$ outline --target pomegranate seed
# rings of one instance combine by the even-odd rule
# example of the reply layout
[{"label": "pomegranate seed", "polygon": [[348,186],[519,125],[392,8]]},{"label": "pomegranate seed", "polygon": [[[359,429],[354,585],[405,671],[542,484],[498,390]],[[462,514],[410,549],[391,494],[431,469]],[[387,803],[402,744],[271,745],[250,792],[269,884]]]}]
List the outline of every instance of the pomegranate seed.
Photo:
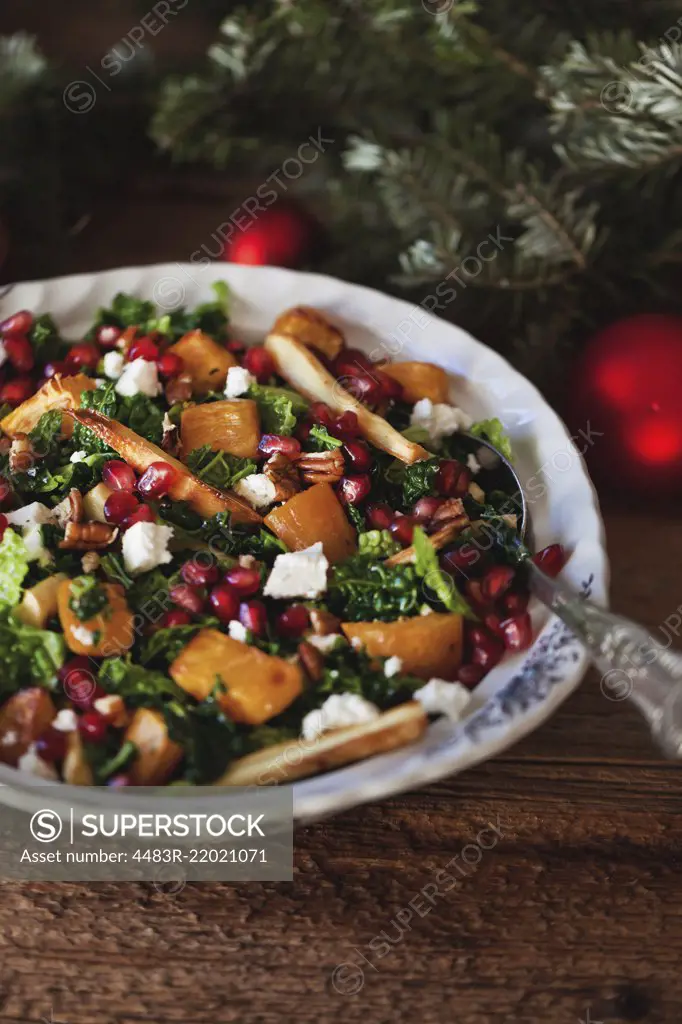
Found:
[{"label": "pomegranate seed", "polygon": [[14,314],[0,323],[0,333],[4,335],[15,335],[13,334],[26,335],[29,331],[33,323],[33,316],[29,311],[23,310]]},{"label": "pomegranate seed", "polygon": [[169,593],[170,600],[176,605],[193,615],[198,615],[203,611],[205,599],[200,590],[185,583],[182,583],[170,588]]},{"label": "pomegranate seed", "polygon": [[487,629],[496,636],[502,637],[503,633],[501,628],[502,618],[494,612],[486,614],[483,621]]},{"label": "pomegranate seed", "polygon": [[80,718],[78,722],[78,729],[82,737],[89,742],[97,744],[103,742],[106,737],[108,730],[108,723],[106,718],[98,712],[94,710],[88,710]]},{"label": "pomegranate seed", "polygon": [[421,523],[430,521],[437,510],[440,508],[444,501],[444,499],[433,497],[423,497],[416,502],[412,509],[412,517]]},{"label": "pomegranate seed", "polygon": [[197,559],[193,559],[184,563],[180,570],[183,580],[187,583],[194,586],[203,586],[217,582],[219,575],[219,570],[217,566],[213,561],[209,564],[205,565],[199,562],[197,555]]},{"label": "pomegranate seed", "polygon": [[565,550],[561,544],[556,543],[548,546],[533,556],[533,562],[537,566],[547,575],[553,578],[557,576],[563,568],[566,562],[566,554]]},{"label": "pomegranate seed", "polygon": [[231,339],[227,341],[225,346],[227,350],[234,354],[240,355],[242,353],[246,350],[246,344],[242,341],[235,339]]},{"label": "pomegranate seed", "polygon": [[482,555],[477,547],[469,543],[464,543],[463,545],[446,553],[443,557],[443,565],[446,570],[450,572],[460,573],[468,577],[472,574],[473,567],[479,567],[482,560]]},{"label": "pomegranate seed", "polygon": [[95,344],[82,343],[73,346],[68,352],[66,359],[68,369],[96,369],[100,359],[100,352]]},{"label": "pomegranate seed", "polygon": [[140,504],[131,514],[126,516],[120,524],[125,531],[138,522],[155,522],[155,516],[153,511],[148,505]]},{"label": "pomegranate seed", "polygon": [[365,443],[358,441],[349,441],[344,445],[345,454],[349,464],[349,468],[355,473],[365,473],[372,467],[374,460],[368,447]]},{"label": "pomegranate seed", "polygon": [[471,478],[469,471],[460,463],[455,460],[442,460],[435,478],[436,489],[441,494],[447,497],[463,497],[467,494]]},{"label": "pomegranate seed", "polygon": [[67,361],[59,360],[47,362],[44,366],[43,373],[45,378],[49,379],[58,374],[64,374],[68,372]]},{"label": "pomegranate seed", "polygon": [[0,513],[0,542],[9,524],[7,517],[4,514]]},{"label": "pomegranate seed", "polygon": [[472,650],[472,662],[487,671],[496,665],[501,659],[504,653],[504,647],[502,643],[488,632],[480,627],[470,627],[468,637]]},{"label": "pomegranate seed", "polygon": [[0,403],[6,403],[14,408],[31,397],[35,389],[34,381],[29,376],[21,376],[5,383],[0,388]]},{"label": "pomegranate seed", "polygon": [[35,362],[33,350],[30,341],[24,336],[18,335],[14,335],[5,339],[4,343],[4,347],[7,357],[14,368],[24,374],[33,368]]},{"label": "pomegranate seed", "polygon": [[104,463],[102,467],[102,480],[105,485],[111,489],[131,492],[135,489],[137,482],[136,474],[132,468],[128,464],[121,460],[112,459]]},{"label": "pomegranate seed", "polygon": [[308,415],[314,423],[324,425],[327,429],[331,428],[333,421],[333,416],[332,412],[328,406],[321,402],[314,402],[309,406]]},{"label": "pomegranate seed", "polygon": [[169,628],[191,624],[192,619],[190,614],[184,609],[177,608],[168,611],[162,616],[158,622],[158,628]]},{"label": "pomegranate seed", "polygon": [[377,405],[381,400],[383,396],[381,385],[375,378],[369,375],[357,376],[346,379],[343,382],[345,389],[359,401],[367,405],[372,406]]},{"label": "pomegranate seed", "polygon": [[389,530],[394,539],[404,547],[409,546],[412,542],[416,520],[411,516],[397,516],[389,526]]},{"label": "pomegranate seed", "polygon": [[532,622],[529,614],[525,612],[506,619],[501,624],[501,630],[506,648],[511,651],[519,651],[528,648],[532,641]]},{"label": "pomegranate seed", "polygon": [[374,366],[372,372],[373,376],[377,378],[381,387],[384,400],[389,401],[400,401],[403,397],[403,389],[402,385],[388,374]]},{"label": "pomegranate seed", "polygon": [[336,377],[356,376],[372,371],[373,365],[364,352],[355,348],[350,348],[342,350],[333,362],[332,366],[333,372]]},{"label": "pomegranate seed", "polygon": [[159,461],[151,464],[139,479],[137,487],[140,494],[147,498],[158,499],[166,495],[176,480],[177,472],[169,463]]},{"label": "pomegranate seed", "polygon": [[106,349],[111,349],[115,348],[121,336],[121,330],[117,327],[113,325],[102,325],[96,329],[95,340],[100,347]]},{"label": "pomegranate seed", "polygon": [[275,374],[275,363],[270,353],[263,346],[256,346],[248,349],[244,354],[242,362],[244,367],[256,378],[259,383],[264,384]]},{"label": "pomegranate seed", "polygon": [[239,607],[239,619],[242,624],[256,636],[264,636],[267,632],[267,611],[263,602],[257,600],[253,600],[248,602],[243,602]]},{"label": "pomegranate seed", "polygon": [[239,613],[239,596],[230,586],[224,583],[219,583],[210,591],[209,600],[213,612],[220,621],[225,624],[234,619],[236,619]]},{"label": "pomegranate seed", "polygon": [[258,449],[262,454],[269,455],[280,453],[292,458],[301,452],[301,444],[295,437],[273,434],[263,434],[258,445]]},{"label": "pomegranate seed", "polygon": [[342,504],[357,504],[361,502],[369,495],[371,488],[371,480],[368,474],[361,474],[353,476],[344,476],[339,482],[337,494]]},{"label": "pomegranate seed", "polygon": [[395,517],[395,513],[387,503],[380,502],[368,504],[366,511],[366,515],[369,526],[373,529],[385,530],[389,528]]},{"label": "pomegranate seed", "polygon": [[485,670],[481,666],[473,664],[461,665],[458,672],[458,681],[464,685],[470,687],[477,685],[481,680],[485,674]]},{"label": "pomegranate seed", "polygon": [[108,779],[106,783],[107,786],[113,788],[124,788],[132,785],[129,775],[123,774],[119,774]]},{"label": "pomegranate seed", "polygon": [[65,694],[74,705],[81,710],[87,710],[91,708],[95,700],[104,695],[103,689],[96,683],[91,663],[85,656],[70,658],[60,669],[57,674]]},{"label": "pomegranate seed", "polygon": [[291,638],[296,638],[303,634],[310,624],[310,618],[308,610],[304,605],[293,605],[279,614],[276,620],[275,627],[278,634],[284,636]]},{"label": "pomegranate seed", "polygon": [[308,420],[304,420],[298,424],[294,431],[294,435],[301,445],[305,444],[308,440],[312,428],[314,424]]},{"label": "pomegranate seed", "polygon": [[481,582],[482,591],[485,598],[491,601],[495,601],[503,595],[509,588],[514,580],[515,570],[509,566],[502,566],[498,565],[493,567],[487,571]]},{"label": "pomegranate seed", "polygon": [[127,491],[118,490],[114,492],[106,499],[103,510],[106,521],[115,525],[119,525],[138,508],[139,503],[137,499],[134,495]]},{"label": "pomegranate seed", "polygon": [[166,352],[159,357],[157,364],[158,371],[161,376],[165,378],[175,377],[183,371],[184,367],[182,358],[175,353],[170,352]]},{"label": "pomegranate seed", "polygon": [[51,763],[62,760],[66,753],[67,745],[65,733],[50,727],[35,741],[35,749],[37,754],[46,762]]},{"label": "pomegranate seed", "polygon": [[465,592],[469,602],[478,613],[483,614],[489,609],[489,605],[483,593],[481,583],[475,580],[469,580],[465,585]]},{"label": "pomegranate seed", "polygon": [[9,483],[5,477],[0,476],[0,504],[4,504],[11,495],[12,491],[11,487]]},{"label": "pomegranate seed", "polygon": [[526,591],[518,592],[514,591],[505,595],[502,602],[504,609],[512,614],[526,611],[529,601],[529,595]]},{"label": "pomegranate seed", "polygon": [[126,357],[129,363],[139,358],[152,362],[156,362],[159,357],[159,349],[157,344],[147,335],[133,341],[127,351]]},{"label": "pomegranate seed", "polygon": [[347,410],[332,423],[330,431],[333,435],[339,438],[345,442],[353,440],[361,435],[357,414],[351,410]]},{"label": "pomegranate seed", "polygon": [[257,593],[261,585],[261,577],[258,569],[241,566],[235,566],[226,572],[225,577],[225,582],[231,586],[241,597],[247,597]]}]

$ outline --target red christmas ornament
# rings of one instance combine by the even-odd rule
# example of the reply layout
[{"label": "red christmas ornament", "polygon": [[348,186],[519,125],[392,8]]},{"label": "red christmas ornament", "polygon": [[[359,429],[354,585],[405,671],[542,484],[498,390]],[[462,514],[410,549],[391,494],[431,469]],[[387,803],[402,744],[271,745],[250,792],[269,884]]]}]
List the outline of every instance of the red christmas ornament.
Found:
[{"label": "red christmas ornament", "polygon": [[577,447],[583,452],[597,478],[628,490],[656,487],[657,497],[682,489],[682,318],[663,314],[642,314],[623,319],[607,327],[592,339],[578,365],[572,396],[574,432]]},{"label": "red christmas ornament", "polygon": [[315,240],[315,224],[310,215],[295,204],[280,201],[264,211],[256,214],[252,222],[242,230],[237,230],[224,246],[221,258],[230,262],[253,265],[271,265],[295,268],[300,266],[310,251]]}]

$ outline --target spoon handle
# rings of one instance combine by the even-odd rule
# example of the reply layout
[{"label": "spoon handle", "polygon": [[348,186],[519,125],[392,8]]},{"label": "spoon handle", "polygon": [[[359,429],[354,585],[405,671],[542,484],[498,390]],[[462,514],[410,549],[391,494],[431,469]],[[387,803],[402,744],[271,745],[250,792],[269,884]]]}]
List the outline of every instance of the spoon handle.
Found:
[{"label": "spoon handle", "polygon": [[621,616],[616,615],[579,596],[559,580],[551,579],[529,560],[527,564],[531,591],[568,626],[585,647],[593,662],[602,674],[601,689],[603,694],[613,700],[630,699],[639,709],[650,725],[653,734],[666,756],[682,758],[682,656],[666,649],[643,627]]}]

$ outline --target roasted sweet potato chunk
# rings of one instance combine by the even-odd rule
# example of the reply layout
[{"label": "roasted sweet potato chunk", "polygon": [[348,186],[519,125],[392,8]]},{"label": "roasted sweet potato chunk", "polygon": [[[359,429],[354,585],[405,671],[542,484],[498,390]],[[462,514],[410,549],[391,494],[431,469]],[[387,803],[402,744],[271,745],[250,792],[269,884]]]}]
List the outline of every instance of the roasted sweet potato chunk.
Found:
[{"label": "roasted sweet potato chunk", "polygon": [[189,373],[192,379],[193,394],[204,395],[211,391],[220,391],[224,386],[229,368],[239,363],[234,355],[207,335],[196,329],[187,334],[167,350],[182,357],[185,372]]},{"label": "roasted sweet potato chunk", "polygon": [[181,419],[181,439],[183,456],[187,456],[192,450],[208,445],[215,450],[223,450],[237,456],[246,457],[253,457],[257,454],[260,437],[260,430],[258,410],[256,403],[248,399],[219,401],[191,406],[183,412]]},{"label": "roasted sweet potato chunk", "polygon": [[432,676],[451,681],[461,662],[463,625],[461,614],[433,614],[402,619],[394,622],[378,622],[342,623],[342,629],[349,640],[359,639],[370,656],[396,657],[401,659],[404,672],[429,680]]},{"label": "roasted sweet potato chunk", "polygon": [[[13,436],[17,433],[29,433],[44,413],[56,409],[77,409],[80,405],[80,396],[84,390],[93,390],[96,386],[95,381],[83,374],[66,377],[55,374],[37,392],[2,419],[0,427],[7,435]],[[73,421],[64,415],[62,419],[62,430],[66,438],[73,434]]]},{"label": "roasted sweet potato chunk", "polygon": [[169,738],[167,727],[162,714],[158,711],[146,708],[138,708],[135,713],[124,735],[124,742],[129,741],[134,743],[137,749],[136,755],[127,771],[133,785],[156,786],[165,784],[173,773],[183,755],[183,748]]},{"label": "roasted sweet potato chunk", "polygon": [[388,364],[381,367],[384,372],[402,385],[405,402],[414,403],[425,398],[429,399],[435,403],[447,403],[449,395],[448,380],[447,374],[443,368],[429,362],[408,361]]},{"label": "roasted sweet potato chunk", "polygon": [[299,306],[287,310],[278,317],[273,326],[273,332],[291,336],[307,347],[315,349],[329,359],[334,359],[344,346],[344,338],[342,332],[330,323],[320,311],[312,307]]},{"label": "roasted sweet potato chunk", "polygon": [[356,550],[356,534],[349,522],[338,499],[331,486],[326,483],[319,483],[297,494],[284,504],[273,509],[265,518],[264,522],[286,545],[290,550],[301,550],[310,546],[318,541],[322,541],[324,553],[330,563],[341,562]]},{"label": "roasted sweet potato chunk", "polygon": [[[284,710],[302,692],[302,673],[297,665],[261,651],[213,629],[203,629],[196,635],[171,664],[169,673],[178,685],[199,700],[203,700],[216,690],[216,697],[226,714],[235,721],[253,725],[261,724]],[[221,683],[225,692],[219,692]]]},{"label": "roasted sweet potato chunk", "polygon": [[27,752],[29,747],[50,725],[56,714],[56,709],[48,692],[40,687],[31,687],[15,694],[8,699],[0,709],[0,762],[16,766],[20,757]]},{"label": "roasted sweet potato chunk", "polygon": [[126,602],[123,588],[117,584],[102,584],[108,596],[108,606],[100,613],[84,622],[78,619],[70,607],[73,581],[68,579],[60,583],[57,595],[59,616],[66,643],[70,650],[77,654],[101,657],[119,655],[131,647],[134,640],[133,615]]}]

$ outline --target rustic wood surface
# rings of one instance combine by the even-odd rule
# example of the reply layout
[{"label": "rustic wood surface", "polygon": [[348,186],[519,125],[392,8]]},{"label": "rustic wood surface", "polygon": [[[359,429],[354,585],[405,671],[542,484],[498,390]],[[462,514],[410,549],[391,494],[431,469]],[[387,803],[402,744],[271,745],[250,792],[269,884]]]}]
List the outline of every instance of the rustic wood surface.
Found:
[{"label": "rustic wood surface", "polygon": [[[53,1021],[57,1024],[213,1024],[294,1021],[298,1024],[417,1021],[423,1024],[565,1024],[636,1021],[677,1024],[681,1016],[682,888],[679,851],[682,841],[679,768],[659,759],[637,715],[624,704],[603,697],[592,676],[553,719],[515,748],[460,777],[298,831],[293,884],[189,885],[178,893],[158,892],[150,885],[2,884],[0,904],[0,1024]],[[159,186],[124,202],[114,196],[97,211],[74,245],[73,270],[185,258],[231,210],[217,196],[181,201]],[[681,604],[682,530],[677,519],[626,511],[622,506],[606,513],[615,608],[657,629]],[[478,863],[467,866],[465,849],[490,822],[500,829]]]}]

